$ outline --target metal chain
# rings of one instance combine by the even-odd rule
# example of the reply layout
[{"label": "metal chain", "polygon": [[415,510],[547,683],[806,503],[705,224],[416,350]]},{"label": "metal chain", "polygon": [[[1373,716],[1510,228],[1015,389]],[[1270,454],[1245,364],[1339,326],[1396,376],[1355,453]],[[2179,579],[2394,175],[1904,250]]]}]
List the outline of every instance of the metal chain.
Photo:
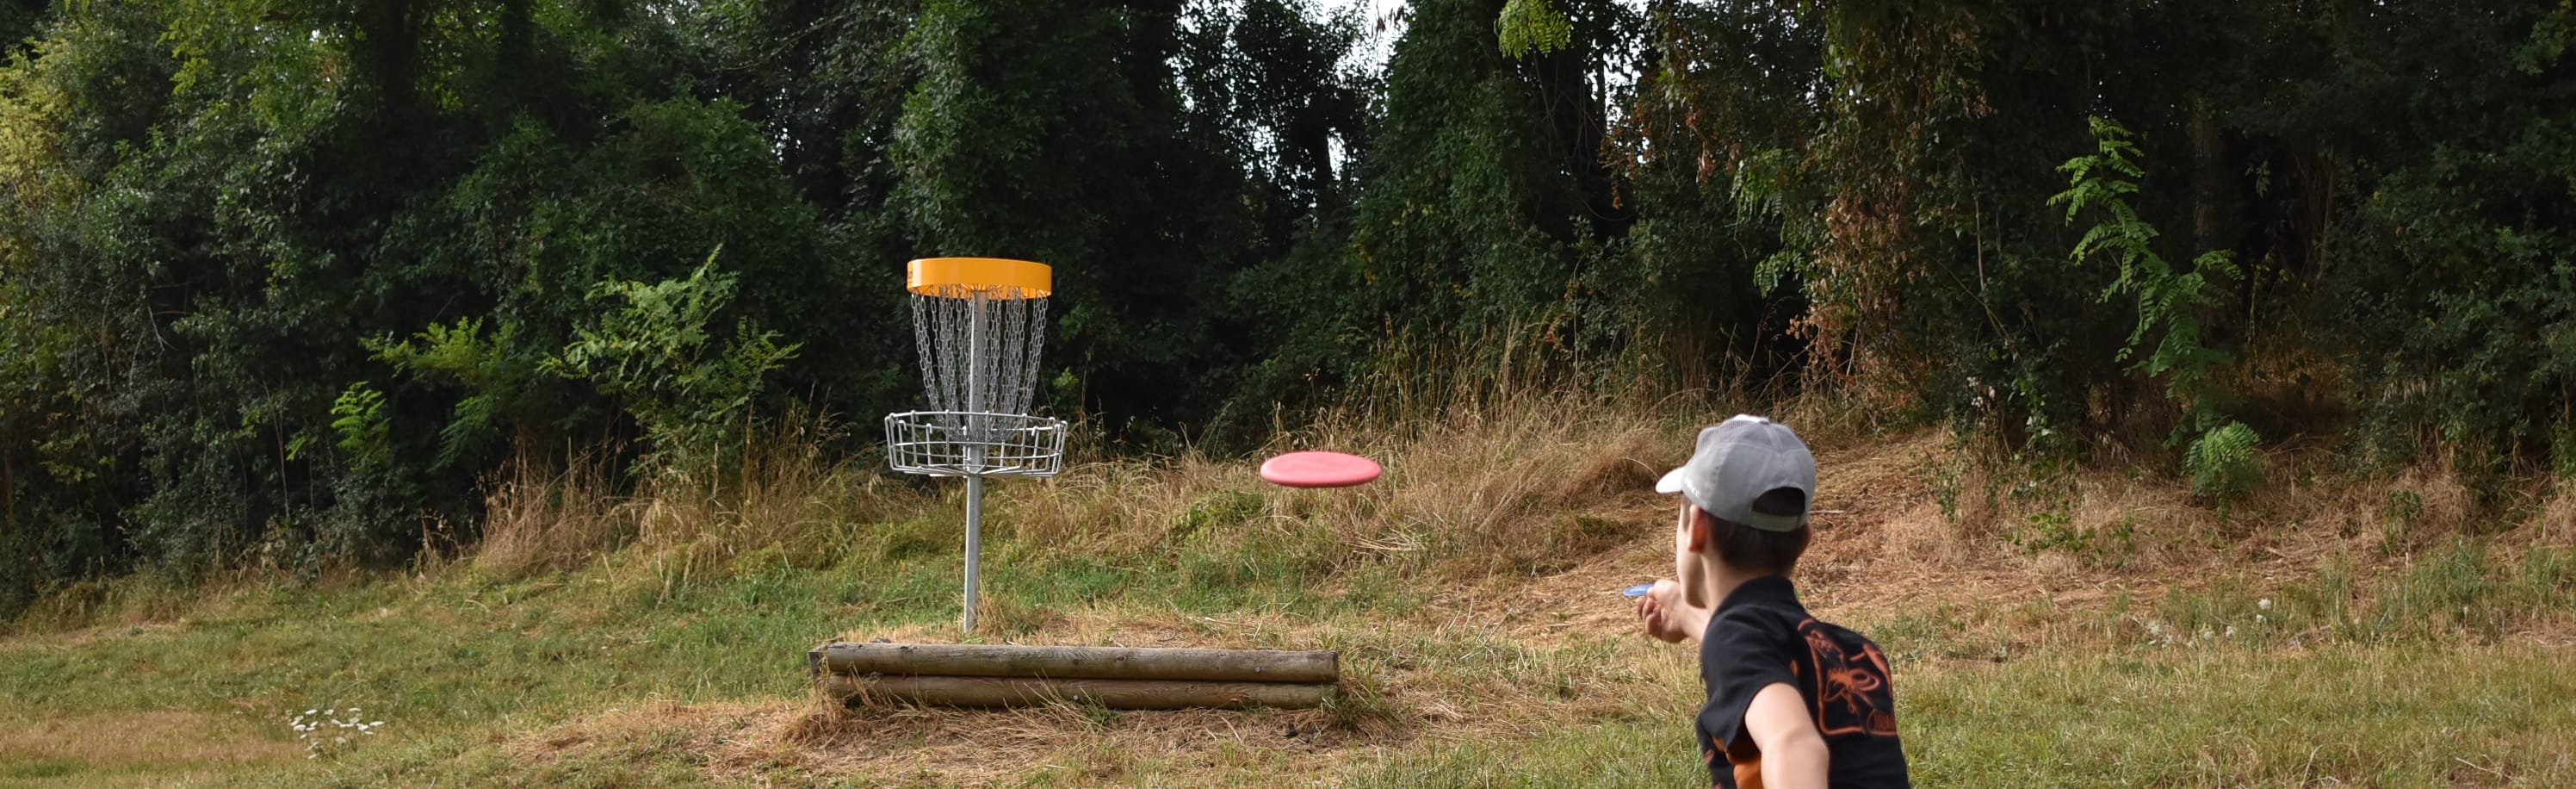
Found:
[{"label": "metal chain", "polygon": [[[925,389],[933,411],[1026,414],[1031,407],[1043,344],[1047,298],[1027,298],[1015,288],[1000,289],[955,287],[929,295],[915,294],[911,297],[915,331]],[[982,347],[973,342],[980,316]],[[954,417],[943,426],[957,428]]]}]

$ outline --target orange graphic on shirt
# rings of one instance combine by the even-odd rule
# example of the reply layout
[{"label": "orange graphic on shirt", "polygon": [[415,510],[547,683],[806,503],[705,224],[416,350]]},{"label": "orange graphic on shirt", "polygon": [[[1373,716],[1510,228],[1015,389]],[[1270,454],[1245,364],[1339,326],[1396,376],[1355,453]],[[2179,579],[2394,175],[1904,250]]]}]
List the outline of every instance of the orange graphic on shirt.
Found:
[{"label": "orange graphic on shirt", "polygon": [[[1725,752],[1731,769],[1729,775],[1733,780],[1733,789],[1764,789],[1765,785],[1761,773],[1761,753],[1752,746],[1748,737],[1741,742],[1739,747],[1731,748],[1713,738],[1712,743]],[[1717,786],[1725,786],[1725,782],[1717,782]]]},{"label": "orange graphic on shirt", "polygon": [[1799,625],[1817,669],[1814,716],[1820,734],[1828,737],[1843,734],[1896,735],[1886,657],[1873,645],[1862,639],[1858,645],[1860,654],[1856,656],[1811,617]]}]

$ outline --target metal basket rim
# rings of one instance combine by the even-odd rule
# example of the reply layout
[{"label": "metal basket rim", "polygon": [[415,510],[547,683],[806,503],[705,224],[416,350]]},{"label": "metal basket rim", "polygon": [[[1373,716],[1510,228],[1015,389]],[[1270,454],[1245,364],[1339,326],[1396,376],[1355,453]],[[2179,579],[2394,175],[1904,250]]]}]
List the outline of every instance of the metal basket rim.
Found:
[{"label": "metal basket rim", "polygon": [[1058,425],[1066,424],[1065,420],[1049,416],[1029,414],[1018,414],[998,412],[922,410],[890,413],[885,416],[888,421],[902,421],[907,424],[919,424],[903,419],[908,417],[947,416],[966,417],[971,416],[1023,421],[1036,423]]},{"label": "metal basket rim", "polygon": [[[1050,477],[1061,473],[1066,421],[1057,418],[1035,415],[961,411],[914,411],[889,414],[885,417],[887,464],[896,471],[938,477]],[[946,437],[900,441],[899,430],[946,433],[960,429],[956,426],[934,422],[920,417],[979,417],[1006,423],[982,428],[983,432],[1037,437],[1024,445]],[[963,456],[965,447],[1001,447],[1029,450],[1024,454],[1006,454],[995,468],[971,468],[962,463],[916,462],[931,458]],[[956,452],[925,451],[934,447],[956,447]]]}]

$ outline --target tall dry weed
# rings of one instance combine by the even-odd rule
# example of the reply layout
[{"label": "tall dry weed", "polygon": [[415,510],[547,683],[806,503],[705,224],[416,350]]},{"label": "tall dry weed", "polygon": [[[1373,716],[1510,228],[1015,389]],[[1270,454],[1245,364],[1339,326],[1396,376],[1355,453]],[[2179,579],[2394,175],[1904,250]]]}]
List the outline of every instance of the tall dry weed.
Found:
[{"label": "tall dry weed", "polygon": [[638,523],[638,545],[658,575],[677,582],[700,576],[723,576],[776,564],[816,567],[828,564],[858,529],[897,519],[919,507],[921,497],[873,466],[860,467],[841,447],[837,428],[825,419],[791,418],[749,430],[734,465],[723,469],[665,469],[648,479],[641,492],[645,504]]},{"label": "tall dry weed", "polygon": [[[988,487],[986,534],[1044,554],[1131,569],[1173,569],[1190,561],[1250,562],[1317,581],[1366,563],[1457,579],[1536,574],[1567,567],[1656,533],[1663,507],[1645,507],[1655,476],[1686,458],[1692,429],[1746,408],[1712,407],[1704,395],[1648,399],[1469,383],[1462,377],[1448,391],[1393,403],[1355,399],[1300,428],[1281,433],[1253,457],[1215,457],[1194,449],[1171,457],[1074,458],[1061,476],[1043,480],[1007,480]],[[823,566],[880,532],[956,505],[954,483],[920,486],[852,460],[828,423],[806,418],[753,431],[725,470],[670,468],[653,472],[621,496],[602,463],[584,461],[547,474],[521,463],[491,488],[488,530],[476,564],[492,572],[519,574],[566,569],[616,551],[670,584],[777,565]],[[1377,483],[1340,490],[1295,490],[1268,485],[1256,475],[1260,457],[1300,449],[1335,449],[1373,457],[1387,470]]]},{"label": "tall dry weed", "polygon": [[[1687,454],[1686,415],[1678,410],[1650,418],[1632,404],[1576,395],[1533,395],[1444,408],[1430,418],[1399,420],[1366,408],[1337,410],[1305,428],[1278,436],[1254,458],[1227,459],[1191,452],[1177,457],[1077,463],[1058,479],[1013,489],[1004,513],[1021,539],[1117,564],[1171,562],[1180,551],[1250,551],[1259,545],[1294,546],[1315,573],[1329,574],[1361,562],[1390,562],[1462,576],[1533,572],[1583,559],[1645,533],[1649,524],[1605,510],[1652,486],[1655,475]],[[1267,485],[1255,473],[1260,457],[1302,449],[1337,450],[1374,458],[1387,470],[1376,483],[1336,490],[1294,490]]]},{"label": "tall dry weed", "polygon": [[[1357,491],[1343,507],[1376,515],[1348,536],[1356,543],[1419,545],[1433,551],[1434,565],[1459,575],[1527,573],[1581,559],[1608,546],[1598,520],[1585,522],[1586,508],[1650,488],[1657,473],[1678,463],[1687,452],[1686,423],[1697,415],[1654,412],[1613,398],[1558,394],[1538,394],[1487,401],[1472,407],[1445,408],[1426,418],[1380,422],[1359,414],[1329,421],[1295,438],[1315,447],[1343,449],[1378,458],[1388,469],[1386,481]],[[1644,523],[1608,531],[1643,534]]]},{"label": "tall dry weed", "polygon": [[619,550],[633,550],[658,575],[673,583],[704,576],[720,577],[757,564],[780,563],[814,567],[826,563],[854,529],[893,519],[919,506],[921,497],[870,468],[854,467],[828,421],[795,418],[748,431],[737,458],[724,469],[669,467],[648,470],[631,495],[617,491],[606,462],[591,456],[577,458],[560,471],[540,473],[536,463],[515,462],[508,476],[492,485],[487,500],[488,526],[475,564],[486,571],[514,575],[571,568]]},{"label": "tall dry weed", "polygon": [[2393,554],[2408,554],[2462,531],[2476,513],[2476,498],[2456,470],[2457,466],[2446,452],[2404,469],[2392,483],[2384,486],[2359,486],[2356,508],[2377,513],[2381,528],[2382,552]]},{"label": "tall dry weed", "polygon": [[524,452],[507,465],[501,477],[486,484],[486,522],[482,539],[473,559],[476,569],[507,578],[576,567],[620,546],[636,533],[637,503],[619,493],[609,480],[609,462],[595,454],[577,456],[550,471],[545,463]]},{"label": "tall dry weed", "polygon": [[1218,493],[1252,491],[1259,480],[1251,472],[1192,452],[1176,458],[1120,459],[1070,463],[1062,476],[987,490],[1007,498],[1007,505],[990,510],[1021,540],[1111,560],[1143,560],[1161,553],[1172,543],[1192,505]]},{"label": "tall dry weed", "polygon": [[2550,494],[2541,507],[2540,513],[2533,522],[2534,528],[2531,533],[2531,543],[2535,545],[2563,547],[2576,546],[2576,482],[2563,477],[2553,481]]}]

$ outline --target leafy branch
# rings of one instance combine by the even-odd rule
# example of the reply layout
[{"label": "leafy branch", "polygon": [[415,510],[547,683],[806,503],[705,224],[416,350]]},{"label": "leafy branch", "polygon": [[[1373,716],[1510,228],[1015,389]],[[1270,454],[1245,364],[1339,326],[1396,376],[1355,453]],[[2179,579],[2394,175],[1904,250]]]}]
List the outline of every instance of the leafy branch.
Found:
[{"label": "leafy branch", "polygon": [[2183,458],[2197,494],[2223,501],[2246,490],[2259,477],[2259,438],[2248,426],[2219,414],[2204,388],[2210,369],[2234,362],[2233,354],[2204,345],[2198,310],[2218,306],[2217,286],[2243,277],[2230,252],[2215,249],[2198,255],[2188,271],[2176,269],[2152,248],[2159,231],[2140,217],[2130,202],[2144,176],[2132,132],[2109,118],[2088,118],[2096,151],[2070,160],[2057,169],[2069,177],[2069,188],[2051,197],[2048,204],[2066,206],[2065,220],[2072,225],[2088,209],[2101,216],[2076,244],[2069,258],[2076,265],[2108,257],[2119,273],[2098,295],[2098,302],[2129,295],[2137,304],[2137,323],[2114,359],[2129,362],[2152,337],[2153,347],[2129,368],[2131,372],[2163,380],[2167,398],[2186,410],[2186,423],[2177,427],[2168,446],[2196,433]]},{"label": "leafy branch", "polygon": [[738,425],[749,413],[766,375],[794,357],[800,345],[776,343],[777,332],[763,331],[747,318],[738,320],[729,342],[718,343],[708,327],[733,296],[738,276],[715,270],[719,247],[687,279],[648,283],[610,279],[598,283],[588,296],[593,302],[619,302],[594,325],[577,328],[575,341],[543,364],[547,371],[594,383],[601,393],[623,401],[665,461],[690,462],[717,459],[736,437]]},{"label": "leafy branch", "polygon": [[1497,34],[1500,47],[1505,54],[1516,59],[1524,59],[1534,54],[1545,55],[1570,47],[1572,38],[1572,27],[1567,17],[1545,0],[1508,0],[1497,18]]},{"label": "leafy branch", "polygon": [[2125,295],[2136,298],[2138,321],[2114,360],[2129,361],[2152,335],[2155,341],[2152,349],[2129,369],[2152,378],[2164,378],[2166,395],[2199,415],[2205,408],[2200,389],[2211,367],[2233,363],[2233,354],[2204,345],[2197,310],[2220,305],[2215,286],[2243,277],[2230,252],[2216,249],[2197,256],[2188,271],[2178,270],[2153,250],[2158,231],[2139,216],[2127,198],[2137,192],[2145,171],[2136,163],[2135,134],[2111,119],[2088,118],[2098,148],[2095,153],[2074,158],[2057,169],[2069,175],[2069,188],[2049,198],[2048,204],[2066,206],[2066,221],[2071,224],[2088,208],[2104,215],[2077,243],[2069,259],[2076,264],[2107,257],[2118,267],[2118,277],[2099,294],[2099,302]]}]

